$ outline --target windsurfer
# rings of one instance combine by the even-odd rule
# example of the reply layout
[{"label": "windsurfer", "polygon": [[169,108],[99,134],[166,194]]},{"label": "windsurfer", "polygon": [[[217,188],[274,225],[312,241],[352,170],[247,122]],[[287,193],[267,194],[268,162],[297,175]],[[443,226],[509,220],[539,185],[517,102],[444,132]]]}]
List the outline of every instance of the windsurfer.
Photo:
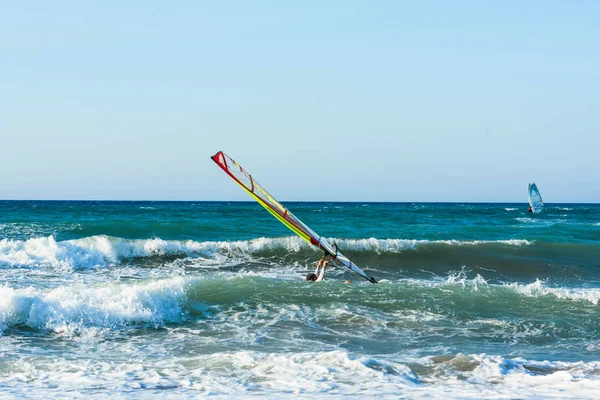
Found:
[{"label": "windsurfer", "polygon": [[528,210],[529,213],[533,213],[532,207],[530,206]]},{"label": "windsurfer", "polygon": [[317,267],[314,273],[311,273],[307,275],[306,279],[307,281],[318,282],[324,280],[325,269],[329,263],[329,261],[325,258],[327,258],[327,254],[326,254],[317,262]]},{"label": "windsurfer", "polygon": [[328,242],[313,231],[295,216],[274,198],[247,173],[241,166],[228,156],[221,151],[210,158],[235,181],[240,185],[261,205],[283,224],[303,239],[312,245],[317,247],[324,251],[326,255],[320,262],[315,273],[307,275],[307,280],[312,281],[321,281],[324,277],[325,269],[331,260],[335,260],[338,264],[342,265],[347,269],[359,275],[363,278],[373,283],[377,283],[377,281],[368,275],[341,253],[335,244],[333,247]]}]

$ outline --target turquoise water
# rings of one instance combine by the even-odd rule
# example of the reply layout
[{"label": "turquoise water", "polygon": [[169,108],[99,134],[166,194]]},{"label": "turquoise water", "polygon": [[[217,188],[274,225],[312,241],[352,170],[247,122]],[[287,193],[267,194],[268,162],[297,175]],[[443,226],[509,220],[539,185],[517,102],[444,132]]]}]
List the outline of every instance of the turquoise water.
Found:
[{"label": "turquoise water", "polygon": [[337,242],[347,256],[381,283],[373,285],[340,269],[329,270],[325,282],[311,284],[303,280],[321,254],[290,232],[254,202],[75,202],[1,201],[0,212],[0,394],[29,397],[118,395],[127,397],[162,396],[189,397],[200,395],[256,397],[314,396],[497,397],[593,397],[600,386],[600,204],[548,204],[542,214],[527,214],[527,204],[389,203],[286,203],[290,210],[318,233]]}]

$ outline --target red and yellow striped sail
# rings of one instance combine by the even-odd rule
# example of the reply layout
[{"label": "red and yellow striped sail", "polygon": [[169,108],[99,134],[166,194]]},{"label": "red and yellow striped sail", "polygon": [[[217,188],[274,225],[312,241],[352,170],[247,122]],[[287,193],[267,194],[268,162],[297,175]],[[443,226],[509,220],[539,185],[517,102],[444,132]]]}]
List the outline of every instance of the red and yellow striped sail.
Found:
[{"label": "red and yellow striped sail", "polygon": [[365,273],[338,250],[336,246],[330,245],[325,239],[320,236],[295,216],[273,197],[257,182],[236,162],[221,151],[210,158],[221,168],[262,206],[277,219],[300,237],[309,243],[323,250],[346,268],[360,275],[371,282],[376,284],[376,280],[369,276]]}]

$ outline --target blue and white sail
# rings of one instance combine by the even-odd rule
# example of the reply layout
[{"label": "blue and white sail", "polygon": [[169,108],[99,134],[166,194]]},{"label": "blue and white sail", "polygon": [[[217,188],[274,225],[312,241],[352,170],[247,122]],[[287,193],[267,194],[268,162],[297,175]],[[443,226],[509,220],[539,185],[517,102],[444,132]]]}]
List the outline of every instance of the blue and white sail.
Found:
[{"label": "blue and white sail", "polygon": [[528,184],[528,197],[530,206],[533,213],[538,213],[542,211],[544,207],[543,199],[535,182],[533,182]]}]

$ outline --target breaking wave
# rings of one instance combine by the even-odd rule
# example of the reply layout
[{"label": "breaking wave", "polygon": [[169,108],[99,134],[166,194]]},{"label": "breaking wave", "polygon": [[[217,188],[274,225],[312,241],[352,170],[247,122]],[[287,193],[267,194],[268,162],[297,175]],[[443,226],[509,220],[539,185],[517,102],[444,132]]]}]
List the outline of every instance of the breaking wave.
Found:
[{"label": "breaking wave", "polygon": [[[217,254],[295,253],[304,252],[311,254],[317,252],[315,248],[297,237],[261,238],[243,241],[211,241],[199,242],[190,240],[186,241],[164,240],[159,238],[131,240],[101,235],[79,239],[62,241],[57,241],[53,236],[32,238],[28,240],[18,240],[4,239],[0,241],[0,265],[17,266],[48,266],[64,270],[81,269],[113,265],[127,259],[169,255],[179,256],[213,257]],[[454,247],[468,247],[484,245],[495,245],[516,247],[532,245],[531,241],[514,239],[493,241],[477,241],[441,240],[437,241],[400,239],[370,239],[328,239],[338,244],[344,251],[364,252],[380,254],[391,254],[431,247],[445,248]]]},{"label": "breaking wave", "polygon": [[220,354],[162,360],[141,357],[127,363],[110,360],[82,363],[61,356],[34,361],[26,360],[16,367],[18,374],[8,380],[7,395],[23,395],[17,376],[32,382],[27,390],[50,397],[57,392],[47,388],[55,387],[62,392],[84,395],[91,387],[107,388],[116,393],[129,392],[133,389],[142,388],[154,394],[158,390],[169,389],[169,395],[184,398],[210,395],[219,398],[245,398],[270,397],[285,398],[327,396],[338,398],[352,396],[364,398],[397,398],[399,393],[404,397],[423,399],[438,398],[482,398],[493,399],[516,398],[596,398],[600,389],[599,362],[553,362],[479,354],[457,354],[425,357],[415,361],[389,359],[383,356],[372,357],[356,356],[342,350],[330,351],[274,354],[256,351],[239,350],[228,353],[226,357]]},{"label": "breaking wave", "polygon": [[[6,328],[22,326],[72,335],[91,329],[120,329],[139,325],[153,327],[183,323],[189,318],[203,318],[208,313],[222,314],[214,320],[228,323],[254,309],[263,310],[266,326],[296,319],[300,322],[311,324],[331,318],[338,320],[345,317],[339,302],[361,309],[350,312],[348,325],[363,320],[367,322],[362,328],[366,329],[407,319],[413,320],[418,314],[418,320],[444,318],[444,314],[451,315],[456,312],[451,303],[467,301],[474,312],[479,306],[483,310],[501,303],[515,311],[528,302],[529,307],[521,311],[528,313],[537,308],[565,315],[584,310],[593,313],[600,300],[600,288],[573,288],[551,287],[539,280],[526,284],[515,283],[491,284],[479,275],[470,280],[463,272],[453,274],[442,280],[403,279],[392,281],[386,280],[377,285],[360,284],[348,291],[339,281],[329,281],[320,285],[319,298],[306,298],[307,285],[300,279],[279,279],[274,289],[274,278],[243,272],[217,272],[203,278],[180,276],[168,278],[89,285],[63,285],[50,289],[0,287],[0,336]],[[427,303],[389,308],[389,302],[402,304],[411,299],[427,298]],[[317,314],[304,314],[302,304],[313,302],[321,307]],[[262,293],[256,304],[248,301],[257,291]],[[483,325],[497,325],[498,321],[484,320]],[[365,320],[365,315],[372,315],[372,321]],[[448,309],[440,308],[440,304],[448,304]],[[431,309],[438,309],[438,313],[431,313]],[[551,333],[552,329],[547,329],[544,335]]]},{"label": "breaking wave", "polygon": [[33,289],[35,288],[14,289],[8,286],[0,287],[0,332],[10,326],[25,326],[36,329],[47,329],[55,332],[76,333],[85,328],[117,328],[135,324],[148,324],[154,326],[179,322],[183,319],[183,305],[187,298],[187,290],[194,285],[195,280],[186,279],[180,277],[134,284],[117,283],[100,285],[91,287],[81,286],[63,286],[49,290]]}]

